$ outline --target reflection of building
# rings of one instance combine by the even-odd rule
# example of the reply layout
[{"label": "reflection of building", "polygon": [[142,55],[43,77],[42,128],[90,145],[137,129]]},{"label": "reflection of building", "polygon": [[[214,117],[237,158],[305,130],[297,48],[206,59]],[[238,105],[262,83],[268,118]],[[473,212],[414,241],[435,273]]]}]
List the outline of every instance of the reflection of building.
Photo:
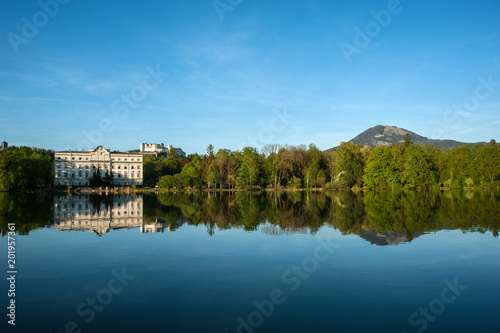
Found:
[{"label": "reflection of building", "polygon": [[168,224],[164,221],[160,219],[155,219],[155,222],[145,223],[141,226],[141,233],[158,233],[158,232],[162,233],[165,231],[165,227],[168,231],[175,231],[176,229],[184,224],[184,221],[178,221],[177,223],[173,224]]},{"label": "reflection of building", "polygon": [[94,232],[100,235],[109,232],[110,229],[114,229],[142,227],[143,223],[143,199],[139,196],[114,196],[107,203],[104,197],[97,197],[102,199],[97,201],[91,200],[90,196],[80,195],[74,195],[70,196],[55,196],[54,201],[54,230],[76,230]]},{"label": "reflection of building", "polygon": [[140,233],[151,233],[164,232],[164,230],[173,231],[185,222],[181,221],[169,226],[165,221],[157,219],[153,222],[148,223],[144,222],[143,215],[143,200],[141,196],[115,196],[109,197],[81,195],[73,195],[71,196],[59,195],[54,196],[54,229],[65,231],[82,231],[86,230],[101,235],[107,233],[112,229],[119,229],[140,228]]},{"label": "reflection of building", "polygon": [[157,154],[171,152],[173,148],[174,149],[175,149],[178,156],[181,157],[186,157],[186,155],[184,151],[180,148],[176,148],[172,147],[172,145],[165,146],[164,143],[159,144],[145,143],[141,143],[140,146],[140,152],[144,154],[145,153]]},{"label": "reflection of building", "polygon": [[54,170],[54,185],[65,185],[88,186],[95,172],[100,172],[101,179],[105,179],[106,173],[113,175],[113,183],[115,186],[128,185],[143,185],[143,154],[135,153],[111,152],[100,145],[99,147],[86,151],[63,151],[55,153]]},{"label": "reflection of building", "polygon": [[141,233],[151,233],[164,232],[165,228],[167,225],[166,223],[157,219],[155,219],[155,222],[149,223],[143,223],[143,225],[141,225],[141,230],[140,228]]}]

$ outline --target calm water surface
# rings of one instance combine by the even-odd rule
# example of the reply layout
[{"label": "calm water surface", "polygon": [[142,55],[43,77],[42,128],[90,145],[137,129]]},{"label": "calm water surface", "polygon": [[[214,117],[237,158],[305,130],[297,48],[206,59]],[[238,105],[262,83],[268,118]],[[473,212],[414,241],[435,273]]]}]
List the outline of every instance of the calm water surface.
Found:
[{"label": "calm water surface", "polygon": [[[339,192],[315,193],[209,193],[123,196],[45,196],[0,194],[0,229],[6,231],[8,222],[15,222],[17,231],[16,327],[8,326],[3,306],[2,332],[396,332],[498,332],[498,315],[500,311],[500,242],[497,236],[500,228],[500,193],[484,191],[454,192],[383,192],[359,194]],[[0,237],[2,271],[7,272],[7,235]],[[8,283],[4,278],[1,284],[2,304],[7,304]]]}]

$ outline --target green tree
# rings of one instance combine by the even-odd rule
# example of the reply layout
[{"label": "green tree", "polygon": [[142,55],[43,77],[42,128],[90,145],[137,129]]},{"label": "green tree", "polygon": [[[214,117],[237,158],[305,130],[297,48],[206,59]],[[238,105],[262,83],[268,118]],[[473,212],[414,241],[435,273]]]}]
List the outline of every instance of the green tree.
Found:
[{"label": "green tree", "polygon": [[182,168],[181,174],[185,176],[188,180],[189,186],[193,188],[201,188],[202,186],[202,181],[200,168],[201,164],[201,158],[197,155],[193,160],[184,165],[183,170]]},{"label": "green tree", "polygon": [[264,160],[263,156],[258,153],[256,148],[248,147],[244,147],[241,157],[241,162],[238,171],[237,177],[237,181],[240,187],[252,188],[254,185],[261,186],[263,181],[262,177],[264,169]]},{"label": "green tree", "polygon": [[[306,187],[316,186],[316,182],[319,170],[323,168],[324,164],[324,157],[323,152],[318,149],[314,144],[310,144],[307,151],[305,155],[305,175],[304,173]],[[300,177],[300,173],[295,174]]]},{"label": "green tree", "polygon": [[184,189],[188,187],[189,187],[189,178],[184,175],[180,174],[176,174],[174,175],[173,176],[173,182],[174,188],[180,189]]},{"label": "green tree", "polygon": [[155,160],[154,156],[145,156],[143,160],[143,182],[146,186],[155,187],[160,177],[159,164],[159,162],[155,161]]},{"label": "green tree", "polygon": [[53,152],[35,148],[23,147],[13,147],[5,151],[0,152],[0,191],[22,190],[26,189],[52,185],[54,177],[53,170]]},{"label": "green tree", "polygon": [[481,147],[478,151],[478,155],[477,162],[479,170],[480,171],[483,184],[493,185],[500,175],[500,147],[496,145],[495,139],[494,141],[493,138],[489,145]]},{"label": "green tree", "polygon": [[279,158],[278,154],[280,146],[276,144],[268,144],[262,148],[264,155],[265,159],[264,164],[264,169],[267,176],[267,182],[276,188],[278,184],[278,158]]},{"label": "green tree", "polygon": [[362,184],[363,170],[363,159],[362,148],[358,145],[350,142],[348,143],[342,143],[339,147],[328,154],[328,166],[330,170],[330,174],[333,187],[340,188],[350,188],[356,185],[359,186]]},{"label": "green tree", "polygon": [[171,189],[172,188],[175,186],[174,183],[174,176],[170,175],[166,175],[162,177],[161,177],[158,183],[158,187],[161,188]]},{"label": "green tree", "polygon": [[406,147],[403,156],[405,161],[403,167],[402,181],[406,188],[430,188],[434,182],[435,177],[431,168],[421,147],[417,145],[410,145]]},{"label": "green tree", "polygon": [[325,185],[326,181],[326,177],[325,173],[323,169],[320,169],[317,175],[317,182],[316,180],[317,186],[322,187]]},{"label": "green tree", "polygon": [[103,180],[101,176],[101,171],[99,166],[97,169],[94,169],[92,176],[89,182],[90,187],[99,187],[103,186]]},{"label": "green tree", "polygon": [[374,149],[367,162],[364,172],[363,180],[366,186],[370,188],[397,188],[400,184],[400,173],[399,168],[401,160],[401,151],[382,146],[379,146]]},{"label": "green tree", "polygon": [[111,169],[111,173],[108,169],[106,169],[105,176],[103,182],[103,186],[109,187],[113,186],[113,173]]},{"label": "green tree", "polygon": [[461,188],[467,186],[472,186],[474,183],[472,178],[473,168],[474,168],[471,148],[462,144],[459,148],[452,148],[447,152],[446,175],[446,180],[444,181],[444,185],[453,188]]}]

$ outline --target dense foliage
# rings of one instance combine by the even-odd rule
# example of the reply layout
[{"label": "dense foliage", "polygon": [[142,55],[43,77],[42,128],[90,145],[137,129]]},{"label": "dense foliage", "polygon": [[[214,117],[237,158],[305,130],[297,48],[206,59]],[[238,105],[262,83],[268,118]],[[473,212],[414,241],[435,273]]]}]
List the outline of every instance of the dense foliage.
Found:
[{"label": "dense foliage", "polygon": [[205,225],[210,235],[218,229],[228,229],[239,227],[249,230],[256,230],[260,228],[266,232],[274,234],[300,232],[309,232],[314,233],[325,224],[331,226],[345,234],[361,234],[366,231],[395,232],[406,235],[405,241],[425,232],[447,229],[460,229],[464,231],[483,232],[490,232],[497,238],[500,227],[498,216],[500,209],[499,192],[494,190],[488,191],[471,191],[455,190],[451,191],[384,191],[350,192],[346,191],[284,192],[188,193],[166,193],[144,196],[144,221],[151,222],[159,219],[168,223],[172,231],[182,220],[194,225]]},{"label": "dense foliage", "polygon": [[53,151],[48,151],[41,149],[25,147],[11,147],[6,150],[0,151],[0,191],[24,190],[25,189],[49,186],[53,185]]},{"label": "dense foliage", "polygon": [[12,193],[5,192],[0,194],[0,231],[8,231],[8,223],[16,223],[16,230],[22,235],[28,234],[30,230],[42,228],[53,224],[54,214],[54,199],[51,195]]},{"label": "dense foliage", "polygon": [[[380,232],[396,232],[394,241],[407,241],[423,233],[445,229],[457,229],[475,232],[490,232],[497,238],[500,227],[500,190],[407,191],[311,191],[289,192],[276,191],[206,192],[164,192],[157,195],[151,194],[140,195],[143,201],[143,219],[145,223],[158,222],[167,224],[170,230],[174,230],[183,223],[205,226],[210,234],[222,229],[241,228],[248,230],[260,229],[269,234],[316,232],[326,224],[346,234],[358,234],[363,237],[373,231]],[[19,194],[0,193],[0,231],[8,231],[8,222],[16,222],[16,229],[25,234],[34,229],[42,228],[53,223],[54,215],[54,197],[49,195]],[[88,219],[96,221],[100,220],[99,209],[109,210],[114,208],[113,200],[124,203],[124,196],[101,196],[100,195],[80,196],[81,202],[88,202],[92,208]],[[67,218],[73,219],[72,211],[68,209]],[[78,210],[77,206],[73,210]]]},{"label": "dense foliage", "polygon": [[493,140],[487,145],[465,145],[447,150],[431,146],[414,145],[408,135],[404,142],[392,146],[362,147],[353,143],[343,143],[335,149],[327,152],[320,151],[315,145],[297,146],[266,145],[260,154],[256,148],[247,147],[240,151],[221,149],[215,153],[213,146],[209,146],[205,155],[191,155],[187,158],[180,158],[173,154],[156,158],[150,156],[145,158],[144,173],[144,181],[146,185],[169,189],[197,189],[201,188],[220,189],[300,188],[328,188],[332,189],[367,188],[393,188],[426,189],[442,187],[454,188],[475,187],[500,187],[500,146]]}]

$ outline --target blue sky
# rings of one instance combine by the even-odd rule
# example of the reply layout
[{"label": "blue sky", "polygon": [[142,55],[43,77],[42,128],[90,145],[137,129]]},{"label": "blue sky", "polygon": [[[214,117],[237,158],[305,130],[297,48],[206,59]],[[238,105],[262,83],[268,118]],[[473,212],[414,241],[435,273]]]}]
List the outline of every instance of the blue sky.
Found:
[{"label": "blue sky", "polygon": [[88,149],[101,144],[113,150],[138,149],[140,142],[161,142],[183,148],[188,153],[203,153],[210,142],[217,148],[239,149],[247,145],[260,147],[267,143],[296,144],[314,143],[321,149],[327,149],[351,138],[373,125],[381,124],[399,126],[431,138],[447,138],[470,142],[500,140],[500,1],[433,1],[429,0],[351,1],[307,0],[300,1],[240,0],[112,1],[59,0],[62,4],[44,0],[46,12],[38,1],[2,0],[0,6],[0,140],[16,146],[24,145],[55,149]]}]

